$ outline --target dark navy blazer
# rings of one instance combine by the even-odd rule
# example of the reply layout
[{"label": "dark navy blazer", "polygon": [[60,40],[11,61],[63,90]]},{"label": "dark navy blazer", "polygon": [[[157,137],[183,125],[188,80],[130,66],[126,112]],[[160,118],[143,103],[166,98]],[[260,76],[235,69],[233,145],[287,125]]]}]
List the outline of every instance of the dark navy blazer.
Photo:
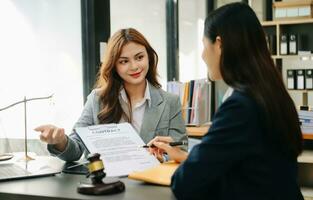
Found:
[{"label": "dark navy blazer", "polygon": [[285,157],[269,144],[264,137],[265,125],[260,108],[255,101],[244,93],[235,90],[231,96],[221,105],[214,117],[212,125],[208,132],[203,138],[201,143],[195,146],[191,151],[186,161],[182,163],[172,177],[172,190],[178,199],[210,199],[215,200],[219,199],[228,200],[294,200],[303,199],[297,181],[297,161]]}]

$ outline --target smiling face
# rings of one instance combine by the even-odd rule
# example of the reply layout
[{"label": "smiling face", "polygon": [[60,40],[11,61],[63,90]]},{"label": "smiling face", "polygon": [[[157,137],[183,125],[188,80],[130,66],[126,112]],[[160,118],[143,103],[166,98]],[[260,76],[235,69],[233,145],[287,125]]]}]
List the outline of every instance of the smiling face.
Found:
[{"label": "smiling face", "polygon": [[221,48],[221,38],[218,36],[213,44],[208,38],[204,36],[202,42],[203,40],[203,44],[204,48],[202,54],[202,58],[206,64],[208,69],[208,72],[210,80],[214,80],[213,81],[222,79],[220,68]]},{"label": "smiling face", "polygon": [[149,61],[147,51],[145,47],[145,46],[132,42],[130,42],[125,45],[124,45],[122,49],[121,54],[116,63],[116,70],[119,76],[123,79],[125,87],[126,86],[132,86],[136,85],[145,84],[145,80],[149,67]]}]

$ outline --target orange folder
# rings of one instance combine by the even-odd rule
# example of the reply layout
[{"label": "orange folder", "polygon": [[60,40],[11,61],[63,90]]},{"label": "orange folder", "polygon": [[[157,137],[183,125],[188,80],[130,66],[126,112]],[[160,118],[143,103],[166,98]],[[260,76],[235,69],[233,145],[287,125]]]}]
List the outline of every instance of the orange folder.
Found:
[{"label": "orange folder", "polygon": [[171,178],[177,168],[178,168],[179,165],[180,164],[172,161],[164,163],[162,163],[155,167],[139,172],[134,172],[128,175],[128,178],[131,179],[138,180],[150,183],[166,186],[170,186],[171,182]]}]

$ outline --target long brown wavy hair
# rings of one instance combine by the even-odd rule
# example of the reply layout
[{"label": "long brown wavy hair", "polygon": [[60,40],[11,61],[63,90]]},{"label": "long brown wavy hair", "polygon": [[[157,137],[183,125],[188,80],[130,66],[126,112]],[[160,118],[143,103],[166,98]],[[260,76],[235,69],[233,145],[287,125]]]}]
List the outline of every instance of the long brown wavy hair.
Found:
[{"label": "long brown wavy hair", "polygon": [[210,13],[205,22],[204,36],[214,43],[217,36],[220,36],[222,40],[222,49],[220,65],[222,77],[226,84],[238,90],[247,92],[258,104],[264,111],[263,120],[265,121],[267,129],[265,135],[275,149],[294,159],[302,152],[302,136],[297,111],[292,99],[286,89],[281,76],[271,57],[266,44],[265,34],[261,25],[254,11],[247,5],[243,3],[232,3],[221,7]]},{"label": "long brown wavy hair", "polygon": [[129,113],[126,113],[122,108],[119,100],[119,96],[120,90],[123,84],[123,80],[116,71],[116,64],[121,54],[123,48],[127,43],[132,42],[145,46],[148,55],[149,63],[149,68],[146,77],[150,84],[159,89],[161,86],[157,79],[157,73],[158,55],[145,38],[141,33],[132,28],[122,29],[118,31],[109,39],[107,47],[105,51],[104,58],[101,66],[98,73],[97,81],[95,87],[99,89],[99,100],[101,104],[101,109],[98,114],[98,118],[100,123],[118,123],[122,117],[127,121],[131,123],[131,109],[129,109]]}]

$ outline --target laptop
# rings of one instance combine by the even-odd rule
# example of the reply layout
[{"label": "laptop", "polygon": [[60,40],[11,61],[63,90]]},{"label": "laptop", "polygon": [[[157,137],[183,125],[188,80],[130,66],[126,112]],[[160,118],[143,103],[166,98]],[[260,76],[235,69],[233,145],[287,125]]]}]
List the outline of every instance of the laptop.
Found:
[{"label": "laptop", "polygon": [[34,160],[35,161],[29,161],[28,160],[27,165],[25,161],[19,162],[0,162],[0,181],[5,181],[9,180],[22,179],[35,177],[50,176],[60,173],[62,169],[57,167],[53,167],[48,164],[44,163],[43,162]]}]

